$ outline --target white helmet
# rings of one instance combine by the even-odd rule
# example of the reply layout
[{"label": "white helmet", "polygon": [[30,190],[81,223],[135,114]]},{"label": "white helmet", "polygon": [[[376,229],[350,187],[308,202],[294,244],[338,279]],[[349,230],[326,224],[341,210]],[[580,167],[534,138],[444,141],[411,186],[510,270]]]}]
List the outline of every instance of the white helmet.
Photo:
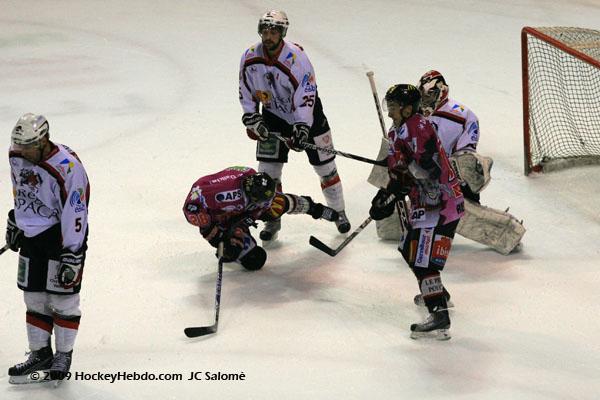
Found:
[{"label": "white helmet", "polygon": [[280,28],[281,36],[282,38],[286,36],[287,29],[289,26],[289,22],[286,13],[282,11],[278,10],[271,10],[267,12],[260,18],[258,26],[258,33],[260,34],[264,28],[269,27],[275,27]]},{"label": "white helmet", "polygon": [[12,145],[27,145],[38,141],[43,137],[47,135],[49,131],[49,124],[45,117],[41,115],[35,115],[31,113],[27,113],[20,117],[12,131],[11,138]]}]

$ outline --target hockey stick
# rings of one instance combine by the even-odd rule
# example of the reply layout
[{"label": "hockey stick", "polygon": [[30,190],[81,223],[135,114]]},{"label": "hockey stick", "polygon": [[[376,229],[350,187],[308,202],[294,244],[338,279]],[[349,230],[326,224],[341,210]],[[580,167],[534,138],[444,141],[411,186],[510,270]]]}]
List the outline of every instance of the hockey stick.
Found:
[{"label": "hockey stick", "polygon": [[4,247],[0,248],[0,255],[4,253],[6,250],[10,249],[10,246],[7,242]]},{"label": "hockey stick", "polygon": [[221,292],[222,283],[223,267],[223,249],[224,245],[222,241],[220,244],[219,242],[217,253],[219,258],[218,265],[218,269],[216,285],[215,308],[215,323],[209,326],[195,327],[189,327],[184,329],[185,336],[192,338],[206,335],[216,333],[218,328]]},{"label": "hockey stick", "polygon": [[[341,243],[334,250],[315,237],[311,235],[309,240],[309,244],[313,246],[327,254],[332,257],[334,257],[354,239],[373,219],[369,216],[368,218]],[[396,200],[396,195],[390,195],[386,200],[384,204],[387,205]]]},{"label": "hockey stick", "polygon": [[[387,132],[379,99],[377,90],[374,79],[374,72],[369,70],[366,74],[369,80],[370,85],[380,124],[382,130],[383,138],[386,139]],[[401,198],[398,203],[399,207],[398,208],[400,218],[402,234],[404,236],[408,229],[408,209],[405,198]]]},{"label": "hockey stick", "polygon": [[[300,145],[306,148],[340,156],[371,164],[382,166],[387,166],[387,160],[374,160],[370,159],[360,156],[333,149],[326,148],[318,146],[312,143],[302,142]],[[280,141],[285,143],[288,140],[276,132],[271,132],[270,136],[274,137]]]}]

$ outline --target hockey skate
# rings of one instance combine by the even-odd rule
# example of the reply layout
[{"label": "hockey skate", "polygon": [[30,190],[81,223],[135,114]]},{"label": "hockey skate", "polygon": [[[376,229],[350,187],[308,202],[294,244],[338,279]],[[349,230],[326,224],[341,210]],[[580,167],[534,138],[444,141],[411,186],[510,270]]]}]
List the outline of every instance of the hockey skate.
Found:
[{"label": "hockey skate", "polygon": [[62,380],[66,377],[69,372],[72,359],[72,350],[68,352],[61,352],[57,351],[52,362],[52,364],[49,371],[50,375],[50,379],[55,380]]},{"label": "hockey skate", "polygon": [[30,352],[28,358],[25,362],[17,364],[8,370],[9,379],[9,383],[14,384],[23,384],[47,381],[49,378],[48,369],[51,367],[53,359],[53,354],[50,346],[47,346],[42,349]]},{"label": "hockey skate", "polygon": [[346,215],[344,210],[338,212],[339,216],[335,223],[340,234],[341,233],[346,233],[351,229],[351,225]]},{"label": "hockey skate", "polygon": [[425,322],[412,324],[410,328],[411,332],[410,338],[414,339],[427,338],[432,338],[438,340],[447,340],[451,338],[449,331],[450,325],[450,318],[447,309],[436,310],[430,314]]},{"label": "hockey skate", "polygon": [[263,243],[263,247],[273,242],[277,239],[279,230],[281,229],[281,219],[277,219],[275,220],[266,222],[264,228],[259,235]]},{"label": "hockey skate", "polygon": [[[424,300],[422,294],[416,294],[413,300],[415,305],[419,306],[420,307],[426,307],[425,301]],[[453,308],[454,306],[453,302],[450,299],[450,294],[447,292],[445,292],[446,300],[447,304],[447,308]]]}]

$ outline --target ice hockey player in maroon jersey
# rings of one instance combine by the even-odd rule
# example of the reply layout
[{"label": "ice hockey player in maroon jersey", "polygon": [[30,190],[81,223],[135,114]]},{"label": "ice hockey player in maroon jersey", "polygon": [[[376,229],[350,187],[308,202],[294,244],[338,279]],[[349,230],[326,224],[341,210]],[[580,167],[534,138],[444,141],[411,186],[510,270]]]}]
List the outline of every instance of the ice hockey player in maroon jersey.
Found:
[{"label": "ice hockey player in maroon jersey", "polygon": [[394,202],[389,202],[390,194],[399,199],[408,195],[410,200],[410,214],[406,233],[400,238],[399,249],[408,265],[417,279],[421,293],[430,314],[426,322],[411,325],[411,338],[431,336],[440,339],[449,339],[450,318],[448,312],[445,292],[440,275],[448,257],[456,228],[463,213],[464,201],[459,184],[440,142],[431,124],[418,112],[420,104],[420,93],[414,85],[399,84],[391,87],[386,93],[384,100],[389,116],[394,122],[388,133],[389,142],[388,167],[390,180],[387,188],[379,190],[372,202],[369,216],[378,221],[393,214]]},{"label": "ice hockey player in maroon jersey", "polygon": [[216,249],[221,241],[224,245],[223,257],[225,262],[238,262],[248,270],[258,270],[265,264],[267,256],[265,250],[258,245],[250,233],[250,227],[256,226],[255,220],[270,221],[280,218],[284,214],[309,214],[315,219],[323,219],[334,222],[338,220],[338,212],[320,203],[315,203],[310,197],[276,192],[276,182],[265,172],[256,172],[253,168],[236,166],[227,168],[216,173],[199,178],[193,185],[186,198],[183,208],[184,215],[189,223],[199,228],[201,235]]},{"label": "ice hockey player in maroon jersey", "polygon": [[[9,158],[14,197],[14,209],[10,211],[7,225],[6,240],[12,251],[19,251],[18,286],[23,291],[26,308],[26,325],[30,352],[27,360],[8,369],[9,383],[27,383],[46,379],[63,380],[70,368],[74,344],[81,316],[79,295],[87,246],[88,224],[89,183],[84,167],[76,154],[66,146],[50,141],[49,124],[45,117],[28,113],[20,118],[12,131]],[[52,350],[50,338],[54,330],[56,353]]]},{"label": "ice hockey player in maroon jersey", "polygon": [[[242,121],[250,138],[257,141],[256,154],[259,172],[266,172],[277,182],[278,190],[281,190],[282,169],[288,158],[289,149],[305,152],[310,163],[320,179],[322,191],[328,206],[336,210],[340,214],[336,223],[339,233],[347,233],[352,228],[346,215],[342,186],[335,162],[335,155],[311,149],[305,149],[302,143],[306,142],[326,148],[333,148],[332,135],[317,88],[317,83],[313,67],[303,47],[284,39],[289,25],[288,18],[284,11],[272,10],[265,13],[259,20],[258,31],[261,41],[248,48],[242,56],[240,64],[239,81],[239,97],[243,112]],[[281,226],[280,219],[276,219],[267,222],[260,235],[262,242],[274,241]],[[271,131],[288,138],[287,146],[275,138],[270,136]]]}]

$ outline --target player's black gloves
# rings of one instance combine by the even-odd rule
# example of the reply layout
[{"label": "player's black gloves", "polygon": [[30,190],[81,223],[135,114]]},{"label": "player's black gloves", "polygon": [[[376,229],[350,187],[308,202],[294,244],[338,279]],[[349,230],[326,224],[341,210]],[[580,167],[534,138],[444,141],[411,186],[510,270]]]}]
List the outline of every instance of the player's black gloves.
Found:
[{"label": "player's black gloves", "polygon": [[384,189],[380,189],[372,200],[371,205],[369,212],[370,217],[375,220],[381,220],[388,217],[393,214],[395,203],[395,201],[388,201],[388,200],[392,194],[388,190]]},{"label": "player's black gloves", "polygon": [[289,148],[295,151],[301,151],[305,149],[303,143],[307,141],[309,136],[310,127],[303,123],[297,123],[293,125],[292,136],[286,143]]},{"label": "player's black gloves", "polygon": [[200,232],[202,235],[209,243],[212,247],[217,248],[219,243],[224,240],[225,233],[224,229],[219,225],[214,223],[209,226],[205,228],[200,228]]},{"label": "player's black gloves", "polygon": [[309,208],[307,214],[311,215],[315,219],[324,219],[328,221],[334,221],[338,220],[339,216],[338,212],[331,208],[324,205],[320,203],[315,203],[310,196],[301,196],[308,200],[309,204]]},{"label": "player's black gloves", "polygon": [[269,131],[265,123],[261,114],[257,113],[245,113],[242,117],[242,123],[246,126],[247,130],[247,134],[250,138],[254,140],[265,141],[269,139]]},{"label": "player's black gloves", "polygon": [[7,226],[6,231],[6,242],[9,246],[12,251],[18,252],[21,246],[21,242],[23,237],[24,232],[16,225],[16,221],[15,217],[14,210],[10,210],[8,214]]},{"label": "player's black gloves", "polygon": [[60,257],[60,264],[57,277],[59,283],[62,287],[67,289],[76,286],[81,280],[83,264],[85,257],[85,253],[81,250],[74,252],[64,248]]}]

